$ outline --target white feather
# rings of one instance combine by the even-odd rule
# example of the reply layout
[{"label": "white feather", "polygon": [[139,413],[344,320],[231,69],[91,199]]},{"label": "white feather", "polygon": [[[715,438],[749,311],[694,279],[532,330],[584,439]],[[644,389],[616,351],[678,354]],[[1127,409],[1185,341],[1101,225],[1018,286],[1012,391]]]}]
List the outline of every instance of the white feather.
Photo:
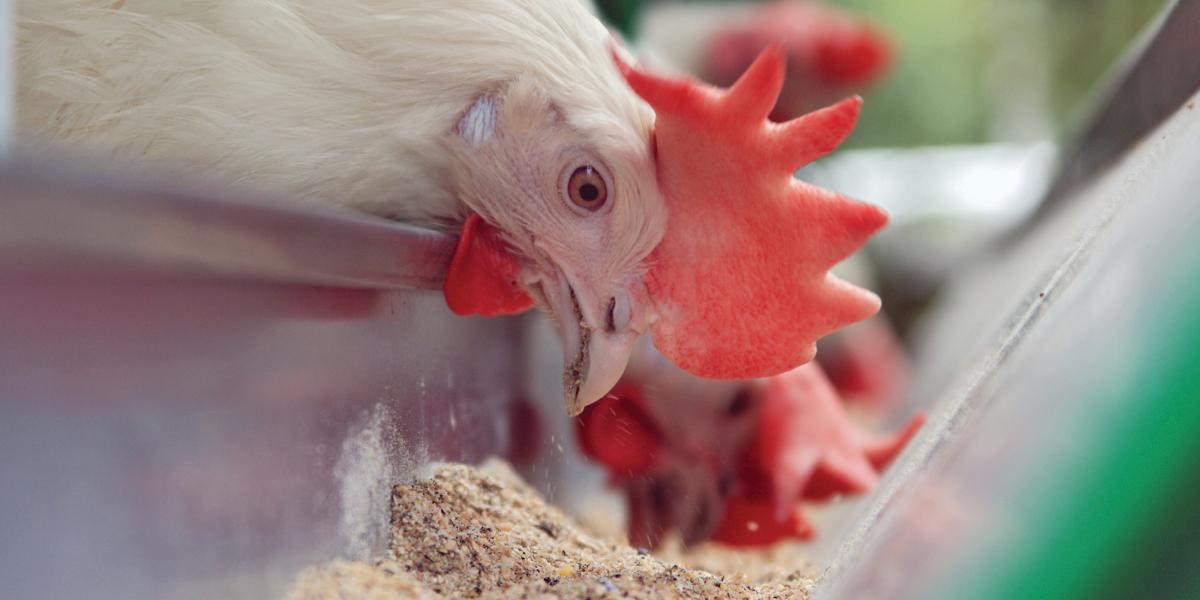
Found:
[{"label": "white feather", "polygon": [[333,202],[424,225],[451,229],[461,221],[464,209],[452,190],[443,139],[475,98],[519,76],[532,79],[575,126],[621,139],[626,147],[644,144],[652,117],[609,65],[608,33],[583,1],[567,0],[22,0],[18,1],[18,143],[28,147],[65,146],[102,153],[149,170],[172,168],[216,182],[247,186],[298,199]]},{"label": "white feather", "polygon": [[474,102],[460,121],[457,127],[458,134],[474,147],[478,147],[493,138],[497,125],[497,107],[494,99],[484,94]]}]

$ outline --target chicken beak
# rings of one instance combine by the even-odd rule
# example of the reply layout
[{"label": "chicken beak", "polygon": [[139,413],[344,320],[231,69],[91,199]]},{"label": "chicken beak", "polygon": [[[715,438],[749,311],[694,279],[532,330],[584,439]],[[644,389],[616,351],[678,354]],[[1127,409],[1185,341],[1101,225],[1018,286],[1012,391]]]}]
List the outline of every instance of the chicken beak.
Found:
[{"label": "chicken beak", "polygon": [[[567,411],[570,416],[578,415],[589,405],[604,397],[617,383],[624,372],[638,335],[632,333],[614,334],[602,331],[593,331],[588,341],[586,351],[587,359],[582,379],[576,380],[576,389],[572,392],[571,385],[566,385],[564,389]],[[568,383],[564,372],[564,384]]]},{"label": "chicken beak", "polygon": [[606,314],[603,323],[589,310],[581,308],[580,299],[575,290],[564,278],[542,288],[563,343],[564,367],[563,378],[564,398],[568,415],[577,416],[589,405],[600,399],[614,387],[624,371],[640,333],[627,324],[620,328],[613,327]]}]

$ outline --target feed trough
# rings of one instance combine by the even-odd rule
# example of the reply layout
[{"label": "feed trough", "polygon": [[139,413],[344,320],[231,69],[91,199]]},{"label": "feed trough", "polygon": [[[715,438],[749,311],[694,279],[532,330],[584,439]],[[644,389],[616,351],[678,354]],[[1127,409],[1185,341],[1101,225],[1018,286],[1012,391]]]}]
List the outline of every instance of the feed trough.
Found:
[{"label": "feed trough", "polygon": [[[34,158],[13,149],[0,161],[0,481],[0,576],[7,598],[258,597],[281,594],[304,568],[331,560],[379,558],[387,545],[391,485],[421,476],[436,461],[476,463],[490,456],[504,456],[551,499],[569,505],[599,488],[597,472],[582,469],[562,407],[557,346],[541,317],[462,318],[447,310],[439,288],[455,242],[452,237],[338,210],[215,193],[199,182],[135,178],[95,161]],[[1115,596],[1140,590],[1183,597],[1195,580],[1198,483],[1194,480],[1200,386],[1188,359],[1200,336],[1200,249],[1193,230],[1200,221],[1200,114],[1199,1],[1172,3],[1117,72],[1031,219],[978,254],[970,270],[947,285],[944,304],[918,329],[916,386],[894,418],[925,408],[931,421],[868,496],[838,505],[811,554],[823,573],[814,598],[1038,597],[1095,597],[1098,586]]]}]

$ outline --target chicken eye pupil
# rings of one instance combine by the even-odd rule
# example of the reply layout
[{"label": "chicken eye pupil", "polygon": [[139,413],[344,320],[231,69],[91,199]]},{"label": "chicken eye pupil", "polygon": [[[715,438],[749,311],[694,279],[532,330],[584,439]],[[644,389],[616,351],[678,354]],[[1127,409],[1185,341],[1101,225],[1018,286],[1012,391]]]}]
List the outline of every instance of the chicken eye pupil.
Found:
[{"label": "chicken eye pupil", "polygon": [[599,189],[594,185],[589,183],[584,185],[580,188],[580,194],[581,198],[587,201],[593,201],[597,199],[599,195]]}]

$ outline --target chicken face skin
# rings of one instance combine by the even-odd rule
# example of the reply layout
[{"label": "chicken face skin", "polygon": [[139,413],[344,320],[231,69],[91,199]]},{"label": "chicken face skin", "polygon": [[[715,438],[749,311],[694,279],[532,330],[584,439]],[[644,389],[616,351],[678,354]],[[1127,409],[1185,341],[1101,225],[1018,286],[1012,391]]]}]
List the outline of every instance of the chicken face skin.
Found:
[{"label": "chicken face skin", "polygon": [[665,208],[658,191],[649,136],[633,130],[630,123],[599,112],[565,111],[533,81],[518,78],[496,90],[485,92],[468,107],[447,139],[452,185],[463,204],[498,231],[520,263],[518,282],[540,307],[550,313],[564,342],[564,391],[568,412],[574,415],[609,391],[622,374],[635,341],[649,327],[654,315],[643,280],[647,257],[660,241],[666,226]]}]

